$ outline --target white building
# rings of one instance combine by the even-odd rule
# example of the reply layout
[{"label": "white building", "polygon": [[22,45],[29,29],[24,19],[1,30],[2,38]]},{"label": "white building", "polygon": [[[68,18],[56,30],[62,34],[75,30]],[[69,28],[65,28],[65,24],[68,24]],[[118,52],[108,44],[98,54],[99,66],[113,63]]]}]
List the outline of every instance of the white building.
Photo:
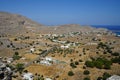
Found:
[{"label": "white building", "polygon": [[45,80],[53,80],[50,78],[45,78]]},{"label": "white building", "polygon": [[52,34],[53,37],[57,37],[59,35],[56,34]]},{"label": "white building", "polygon": [[68,46],[61,45],[61,49],[62,48],[66,49],[70,47],[67,45]]},{"label": "white building", "polygon": [[52,61],[52,58],[49,57],[45,57],[45,60],[50,61]]},{"label": "white building", "polygon": [[3,68],[7,66],[2,62],[0,62],[0,68]]},{"label": "white building", "polygon": [[8,67],[6,67],[6,70],[10,72],[12,72],[10,68]]},{"label": "white building", "polygon": [[90,42],[85,45],[99,45],[96,43]]},{"label": "white building", "polygon": [[9,63],[13,62],[13,58],[7,58],[7,63]]},{"label": "white building", "polygon": [[33,74],[31,73],[24,73],[23,76],[23,80],[33,80]]},{"label": "white building", "polygon": [[120,80],[120,76],[116,75],[114,75],[110,77],[106,80]]},{"label": "white building", "polygon": [[120,37],[120,35],[117,35],[117,37]]},{"label": "white building", "polygon": [[41,63],[39,64],[50,65],[52,64],[48,61],[44,60],[43,60],[39,62]]},{"label": "white building", "polygon": [[103,36],[101,34],[97,34],[97,36]]},{"label": "white building", "polygon": [[30,50],[31,53],[35,51],[34,47],[33,49],[32,47]]}]

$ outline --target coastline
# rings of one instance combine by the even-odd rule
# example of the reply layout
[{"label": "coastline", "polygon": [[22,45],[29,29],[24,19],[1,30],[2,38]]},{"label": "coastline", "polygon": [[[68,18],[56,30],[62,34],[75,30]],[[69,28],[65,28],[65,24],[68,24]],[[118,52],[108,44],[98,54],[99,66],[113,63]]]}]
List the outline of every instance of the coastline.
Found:
[{"label": "coastline", "polygon": [[118,26],[114,25],[116,26],[111,25],[113,26],[109,25],[92,25],[92,27],[99,28],[104,28],[109,30],[113,32],[114,33],[116,33],[116,35],[120,35],[120,26]]}]

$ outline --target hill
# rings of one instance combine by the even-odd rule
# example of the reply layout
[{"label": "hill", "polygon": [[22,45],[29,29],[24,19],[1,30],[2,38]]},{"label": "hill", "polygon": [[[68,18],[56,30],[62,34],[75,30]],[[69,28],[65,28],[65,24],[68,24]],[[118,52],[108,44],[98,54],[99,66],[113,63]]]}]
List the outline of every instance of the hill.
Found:
[{"label": "hill", "polygon": [[22,33],[23,33],[23,34],[27,32],[35,32],[48,34],[49,33],[57,33],[61,34],[61,33],[76,32],[105,32],[108,30],[104,29],[100,29],[94,28],[90,26],[83,26],[76,24],[68,24],[64,25],[52,26],[47,26],[43,25],[31,20],[32,19],[27,18],[24,16],[16,14],[12,14],[7,12],[0,12],[0,33],[3,34],[14,34],[19,33],[17,34]]},{"label": "hill", "polygon": [[23,33],[27,31],[30,31],[31,29],[31,31],[35,29],[34,27],[37,27],[42,28],[43,25],[37,23],[23,16],[17,14],[13,14],[5,12],[0,12],[0,33],[3,34],[10,34],[21,33],[22,32]]}]

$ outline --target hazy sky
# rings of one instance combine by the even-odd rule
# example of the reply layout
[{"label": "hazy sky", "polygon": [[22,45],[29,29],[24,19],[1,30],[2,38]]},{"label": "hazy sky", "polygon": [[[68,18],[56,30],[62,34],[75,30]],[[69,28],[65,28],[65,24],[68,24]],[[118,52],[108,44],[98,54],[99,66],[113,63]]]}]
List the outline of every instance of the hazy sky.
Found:
[{"label": "hazy sky", "polygon": [[74,24],[91,25],[120,25],[120,0],[0,0],[0,11],[6,11],[8,12],[20,14],[32,19],[42,24],[49,25],[67,24],[71,24],[76,23]]}]

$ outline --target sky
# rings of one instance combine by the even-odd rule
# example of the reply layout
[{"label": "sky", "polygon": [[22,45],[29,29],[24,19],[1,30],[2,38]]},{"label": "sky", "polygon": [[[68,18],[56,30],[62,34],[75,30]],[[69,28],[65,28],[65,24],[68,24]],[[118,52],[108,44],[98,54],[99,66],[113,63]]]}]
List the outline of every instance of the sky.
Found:
[{"label": "sky", "polygon": [[72,24],[89,25],[120,25],[120,0],[0,0],[0,11],[8,12],[22,15],[27,17],[42,24],[47,25],[55,25],[68,24]]}]

